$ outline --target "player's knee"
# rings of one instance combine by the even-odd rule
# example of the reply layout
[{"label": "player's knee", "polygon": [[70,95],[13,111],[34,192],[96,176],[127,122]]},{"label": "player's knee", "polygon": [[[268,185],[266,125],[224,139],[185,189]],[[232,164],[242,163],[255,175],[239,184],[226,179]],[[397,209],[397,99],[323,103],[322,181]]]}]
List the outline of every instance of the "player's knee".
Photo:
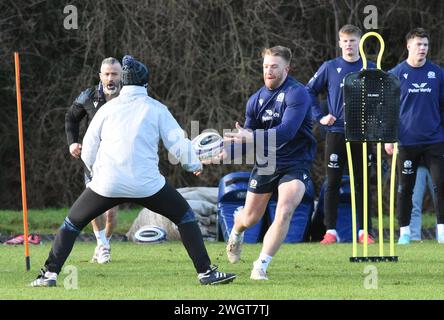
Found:
[{"label": "player's knee", "polygon": [[261,217],[255,216],[257,215],[245,215],[244,219],[244,224],[247,228],[255,225],[259,222]]},{"label": "player's knee", "polygon": [[113,224],[117,223],[117,212],[115,211],[110,211],[106,216],[106,222],[109,224]]},{"label": "player's knee", "polygon": [[61,229],[67,230],[71,232],[77,233],[77,234],[81,232],[82,227],[77,224],[74,224],[67,216],[64,220],[64,221],[61,226]]},{"label": "player's knee", "polygon": [[177,224],[178,226],[186,223],[195,222],[196,220],[195,214],[194,213],[191,208],[189,208],[180,219],[178,223]]},{"label": "player's knee", "polygon": [[294,209],[293,206],[288,205],[284,205],[282,206],[277,208],[276,210],[275,221],[285,223],[290,221],[294,213]]},{"label": "player's knee", "polygon": [[117,210],[116,208],[112,208],[106,211],[106,215],[107,219],[114,219],[117,214]]}]

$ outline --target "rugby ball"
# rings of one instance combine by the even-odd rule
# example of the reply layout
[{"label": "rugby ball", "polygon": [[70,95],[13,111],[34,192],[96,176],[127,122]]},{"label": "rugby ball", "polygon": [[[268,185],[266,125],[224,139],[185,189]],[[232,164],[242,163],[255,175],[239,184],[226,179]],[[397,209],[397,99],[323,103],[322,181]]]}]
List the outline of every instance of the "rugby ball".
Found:
[{"label": "rugby ball", "polygon": [[144,226],[142,227],[135,233],[134,238],[137,243],[145,244],[146,242],[147,244],[154,243],[158,243],[162,242],[166,240],[166,231],[160,227],[151,225],[147,225],[149,226]]},{"label": "rugby ball", "polygon": [[204,132],[199,135],[192,140],[192,144],[197,156],[200,161],[215,157],[221,153],[223,149],[223,139],[217,132],[211,131],[207,131],[209,132]]}]

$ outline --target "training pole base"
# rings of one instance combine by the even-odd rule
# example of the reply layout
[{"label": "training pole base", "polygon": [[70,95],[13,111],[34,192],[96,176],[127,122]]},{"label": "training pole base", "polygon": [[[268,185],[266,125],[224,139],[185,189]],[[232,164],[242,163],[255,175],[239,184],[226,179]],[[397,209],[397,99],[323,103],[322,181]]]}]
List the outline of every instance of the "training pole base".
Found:
[{"label": "training pole base", "polygon": [[350,257],[350,262],[398,262],[398,256],[373,256],[371,257]]}]

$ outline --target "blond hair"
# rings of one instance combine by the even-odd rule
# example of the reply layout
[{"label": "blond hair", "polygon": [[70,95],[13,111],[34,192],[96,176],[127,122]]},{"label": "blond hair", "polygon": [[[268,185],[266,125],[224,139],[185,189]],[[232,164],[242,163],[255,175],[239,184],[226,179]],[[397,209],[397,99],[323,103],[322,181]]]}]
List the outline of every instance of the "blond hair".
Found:
[{"label": "blond hair", "polygon": [[362,35],[362,33],[361,29],[355,26],[350,24],[347,24],[340,28],[339,32],[339,35],[344,34],[351,35],[355,35],[359,37],[363,36]]},{"label": "blond hair", "polygon": [[275,47],[268,48],[264,48],[262,51],[262,57],[265,57],[265,55],[278,56],[283,58],[288,64],[291,62],[292,56],[291,50],[289,48],[282,46],[273,46]]}]

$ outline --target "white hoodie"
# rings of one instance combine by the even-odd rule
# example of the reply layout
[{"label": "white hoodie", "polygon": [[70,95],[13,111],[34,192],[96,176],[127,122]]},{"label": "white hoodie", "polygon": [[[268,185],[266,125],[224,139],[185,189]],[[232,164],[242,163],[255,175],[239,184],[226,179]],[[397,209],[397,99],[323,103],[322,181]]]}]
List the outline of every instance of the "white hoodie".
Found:
[{"label": "white hoodie", "polygon": [[90,124],[84,137],[81,157],[87,167],[92,173],[92,180],[88,186],[95,192],[106,197],[142,198],[150,196],[158,192],[165,185],[165,178],[160,174],[158,166],[158,146],[160,137],[164,145],[176,159],[170,157],[170,161],[179,160],[185,170],[192,172],[203,169],[195,153],[190,140],[186,138],[183,131],[166,106],[147,95],[146,88],[139,86],[124,86],[117,97],[108,102],[98,110]]}]

